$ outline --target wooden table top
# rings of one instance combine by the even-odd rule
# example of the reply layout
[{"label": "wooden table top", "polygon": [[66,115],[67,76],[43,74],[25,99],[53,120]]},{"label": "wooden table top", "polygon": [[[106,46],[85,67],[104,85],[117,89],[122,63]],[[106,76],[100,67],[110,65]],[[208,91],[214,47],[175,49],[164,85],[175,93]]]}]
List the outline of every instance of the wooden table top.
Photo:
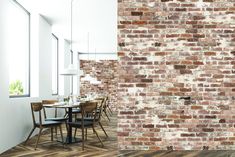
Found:
[{"label": "wooden table top", "polygon": [[80,102],[76,102],[71,104],[69,104],[66,102],[57,102],[59,103],[50,104],[46,104],[42,105],[45,107],[58,108],[75,108],[80,106]]}]

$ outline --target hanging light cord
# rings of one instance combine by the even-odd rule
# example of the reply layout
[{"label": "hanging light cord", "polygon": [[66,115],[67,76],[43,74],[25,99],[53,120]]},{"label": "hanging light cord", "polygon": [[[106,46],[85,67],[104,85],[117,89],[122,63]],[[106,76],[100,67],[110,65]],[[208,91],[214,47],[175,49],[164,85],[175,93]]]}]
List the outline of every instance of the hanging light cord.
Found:
[{"label": "hanging light cord", "polygon": [[89,31],[88,34],[87,41],[87,45],[88,57],[88,62],[89,60]]},{"label": "hanging light cord", "polygon": [[71,0],[71,20],[70,18],[71,22],[71,35],[70,33],[71,37],[71,52],[72,50],[72,32],[73,34],[72,30],[73,20],[72,22],[73,9],[73,4],[72,6],[73,0]]}]

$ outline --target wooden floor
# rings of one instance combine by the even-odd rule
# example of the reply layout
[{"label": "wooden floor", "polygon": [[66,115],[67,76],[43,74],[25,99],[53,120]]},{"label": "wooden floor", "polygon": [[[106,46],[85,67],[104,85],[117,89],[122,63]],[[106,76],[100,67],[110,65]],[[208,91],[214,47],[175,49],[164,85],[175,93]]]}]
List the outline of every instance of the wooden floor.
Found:
[{"label": "wooden floor", "polygon": [[[2,157],[77,157],[75,156],[84,157],[142,157],[235,157],[235,151],[207,151],[209,150],[201,151],[125,151],[123,150],[118,152],[116,128],[117,130],[117,119],[115,114],[111,118],[111,122],[108,123],[106,119],[102,121],[107,132],[109,136],[107,139],[102,131],[98,126],[97,130],[101,138],[103,139],[105,147],[102,148],[98,140],[91,130],[88,131],[88,139],[85,144],[85,149],[86,150],[82,151],[80,143],[77,143],[63,146],[62,144],[56,141],[52,142],[50,140],[50,133],[46,130],[41,137],[37,150],[34,150],[34,144],[37,136],[33,137],[26,146],[22,144],[20,144],[17,146],[0,155]],[[66,135],[66,131],[64,129],[64,136]],[[79,138],[80,133],[76,134]]]},{"label": "wooden floor", "polygon": [[[51,143],[50,136],[50,132],[46,130],[40,138],[40,139],[37,150],[34,150],[35,142],[37,138],[37,136],[31,138],[27,144],[28,145],[21,144],[7,151],[0,155],[2,157],[73,157],[77,156],[86,157],[106,156],[113,157],[117,156],[118,152],[117,145],[117,119],[115,114],[111,118],[111,122],[108,122],[108,120],[104,118],[102,119],[102,123],[110,138],[106,138],[105,134],[103,132],[100,127],[97,127],[97,131],[104,144],[104,147],[102,148],[100,143],[98,139],[91,129],[88,129],[88,139],[85,143],[85,149],[86,150],[82,151],[81,143],[68,144],[63,147],[63,145],[55,140]],[[77,137],[81,137],[81,131],[78,129],[76,138]],[[66,136],[66,129],[63,129],[63,135]],[[58,134],[58,137],[60,137],[60,134]]]}]

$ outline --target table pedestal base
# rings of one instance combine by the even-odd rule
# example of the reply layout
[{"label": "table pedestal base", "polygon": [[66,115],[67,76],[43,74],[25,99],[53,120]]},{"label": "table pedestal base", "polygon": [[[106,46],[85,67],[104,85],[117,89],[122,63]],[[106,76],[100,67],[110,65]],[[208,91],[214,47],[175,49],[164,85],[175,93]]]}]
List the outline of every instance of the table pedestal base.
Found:
[{"label": "table pedestal base", "polygon": [[[77,143],[82,142],[82,139],[78,138],[75,138],[73,137],[71,142],[69,142],[69,138],[68,137],[64,137],[63,140],[65,144]],[[61,138],[58,138],[57,140],[58,142],[62,142]]]}]

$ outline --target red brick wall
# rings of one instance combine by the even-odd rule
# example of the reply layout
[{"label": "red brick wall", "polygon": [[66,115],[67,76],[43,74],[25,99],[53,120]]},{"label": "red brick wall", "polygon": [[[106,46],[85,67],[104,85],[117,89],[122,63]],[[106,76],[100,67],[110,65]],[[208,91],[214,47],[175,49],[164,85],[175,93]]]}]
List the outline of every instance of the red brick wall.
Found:
[{"label": "red brick wall", "polygon": [[[89,73],[92,77],[96,77],[98,81],[101,81],[101,84],[95,85],[90,83],[86,81],[81,81],[81,86],[80,91],[81,95],[83,95],[90,92],[104,94],[108,95],[110,100],[110,105],[114,111],[115,109],[116,111],[117,101],[117,88],[118,76],[117,69],[118,61],[116,60],[102,60],[98,62],[96,62],[92,60],[81,60],[80,63],[80,67],[84,72],[84,74],[88,74]],[[84,77],[83,75],[81,78]]]},{"label": "red brick wall", "polygon": [[174,149],[178,150],[191,149],[235,149],[235,130],[234,126],[235,120],[235,19],[235,0],[188,0],[118,0],[118,40],[120,65],[118,91],[119,108],[118,117],[118,137],[120,149]]}]

